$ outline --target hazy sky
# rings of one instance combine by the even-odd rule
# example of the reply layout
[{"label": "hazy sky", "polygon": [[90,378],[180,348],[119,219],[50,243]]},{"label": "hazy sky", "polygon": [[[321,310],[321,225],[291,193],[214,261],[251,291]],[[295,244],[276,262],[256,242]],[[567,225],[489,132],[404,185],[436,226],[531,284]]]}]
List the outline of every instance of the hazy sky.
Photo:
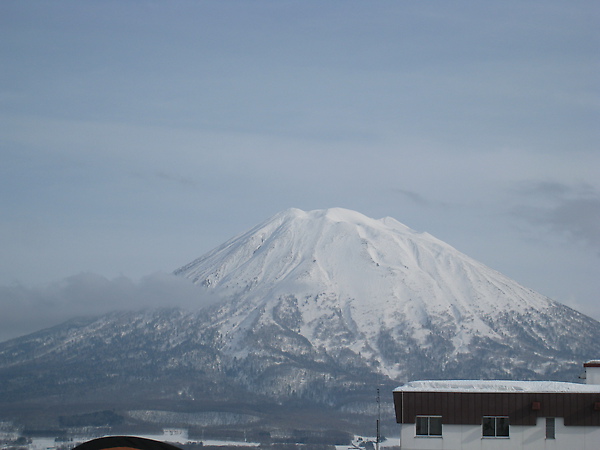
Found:
[{"label": "hazy sky", "polygon": [[500,1],[179,1],[5,1],[0,2],[0,302],[0,339],[15,336],[89,310],[94,313],[126,303],[103,299],[110,294],[142,305],[152,283],[188,292],[165,274],[284,209],[350,208],[375,218],[391,216],[415,230],[426,231],[528,287],[600,319],[600,3],[594,0]]}]

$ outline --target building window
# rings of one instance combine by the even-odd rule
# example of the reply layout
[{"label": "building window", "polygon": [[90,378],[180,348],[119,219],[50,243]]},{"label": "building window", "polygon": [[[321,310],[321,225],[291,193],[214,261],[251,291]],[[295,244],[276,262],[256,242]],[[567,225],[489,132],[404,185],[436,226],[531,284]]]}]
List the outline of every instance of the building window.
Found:
[{"label": "building window", "polygon": [[416,427],[416,436],[442,436],[442,416],[417,416],[415,421]]},{"label": "building window", "polygon": [[509,418],[505,416],[498,417],[492,416],[484,416],[482,422],[482,433],[483,437],[487,437],[504,438],[509,437]]},{"label": "building window", "polygon": [[555,418],[546,418],[546,439],[555,439]]}]

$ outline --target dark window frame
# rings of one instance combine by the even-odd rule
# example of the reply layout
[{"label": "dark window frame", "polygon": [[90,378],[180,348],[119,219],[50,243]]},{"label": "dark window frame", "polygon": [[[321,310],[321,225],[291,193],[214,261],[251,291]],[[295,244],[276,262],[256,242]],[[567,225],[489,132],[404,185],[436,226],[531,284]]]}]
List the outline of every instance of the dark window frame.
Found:
[{"label": "dark window frame", "polygon": [[442,437],[442,415],[417,415],[415,419],[415,437]]},{"label": "dark window frame", "polygon": [[482,438],[495,438],[506,439],[510,438],[510,422],[508,416],[483,416],[482,421]]}]

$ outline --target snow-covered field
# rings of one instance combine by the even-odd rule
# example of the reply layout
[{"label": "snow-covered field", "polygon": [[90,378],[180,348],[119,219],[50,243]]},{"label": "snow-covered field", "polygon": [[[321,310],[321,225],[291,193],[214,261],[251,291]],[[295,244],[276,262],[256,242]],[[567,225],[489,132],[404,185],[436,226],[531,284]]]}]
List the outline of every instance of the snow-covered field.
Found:
[{"label": "snow-covered field", "polygon": [[[73,440],[68,442],[60,441],[56,441],[56,437],[38,437],[32,438],[30,443],[26,447],[30,450],[51,450],[59,448],[73,447],[79,444],[96,438],[101,436],[75,436]],[[136,436],[159,441],[172,443],[176,445],[190,442],[187,429],[165,429],[162,434],[136,434]],[[257,443],[225,440],[216,440],[206,439],[201,441],[204,445],[225,446],[234,446],[257,447],[261,444]]]},{"label": "snow-covered field", "polygon": [[[100,437],[101,436],[82,436],[75,436],[71,442],[57,441],[55,437],[38,437],[32,438],[30,443],[21,447],[25,447],[29,450],[53,450],[59,448],[72,448],[81,443]],[[162,434],[136,434],[136,436],[159,441],[172,443],[176,445],[190,442],[187,429],[165,429]],[[201,442],[206,446],[229,446],[252,447],[260,447],[260,443],[243,441],[223,440],[205,439]],[[365,449],[365,442],[375,442],[375,437],[355,436],[350,445],[339,445],[335,446],[336,450],[361,449]],[[399,437],[392,437],[379,444],[380,449],[395,447],[399,444]],[[0,448],[5,448],[8,446],[0,446]],[[11,436],[15,438],[18,436]]]}]

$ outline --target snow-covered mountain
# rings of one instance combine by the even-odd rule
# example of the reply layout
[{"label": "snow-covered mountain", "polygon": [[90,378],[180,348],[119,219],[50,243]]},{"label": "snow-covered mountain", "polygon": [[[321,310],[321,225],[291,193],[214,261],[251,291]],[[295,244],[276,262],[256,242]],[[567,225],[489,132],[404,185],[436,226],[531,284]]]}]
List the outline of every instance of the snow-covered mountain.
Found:
[{"label": "snow-covered mountain", "polygon": [[600,323],[524,287],[426,233],[415,232],[392,218],[375,220],[350,210],[338,208],[305,212],[297,209],[285,210],[174,272],[198,285],[198,290],[221,300],[198,311],[171,310],[119,313],[79,320],[0,344],[0,412],[27,403],[36,411],[39,404],[85,402],[113,407],[118,400],[125,409],[134,404],[140,410],[167,404],[188,411],[239,413],[242,398],[247,421],[254,423],[265,415],[265,401],[308,408],[328,406],[350,416],[373,409],[374,385],[390,391],[401,382],[418,379],[549,379],[576,381],[582,362],[600,356]]},{"label": "snow-covered mountain", "polygon": [[254,336],[265,334],[276,340],[272,344],[292,353],[319,349],[334,358],[338,355],[358,366],[370,367],[394,380],[404,380],[416,377],[556,377],[575,365],[579,368],[582,358],[600,350],[598,323],[521,285],[465,255],[429,234],[417,232],[389,217],[375,220],[353,211],[336,208],[306,212],[296,209],[284,211],[174,272],[229,300],[219,310],[213,323],[221,335],[224,354],[240,359],[264,351],[264,339],[257,341]]}]

